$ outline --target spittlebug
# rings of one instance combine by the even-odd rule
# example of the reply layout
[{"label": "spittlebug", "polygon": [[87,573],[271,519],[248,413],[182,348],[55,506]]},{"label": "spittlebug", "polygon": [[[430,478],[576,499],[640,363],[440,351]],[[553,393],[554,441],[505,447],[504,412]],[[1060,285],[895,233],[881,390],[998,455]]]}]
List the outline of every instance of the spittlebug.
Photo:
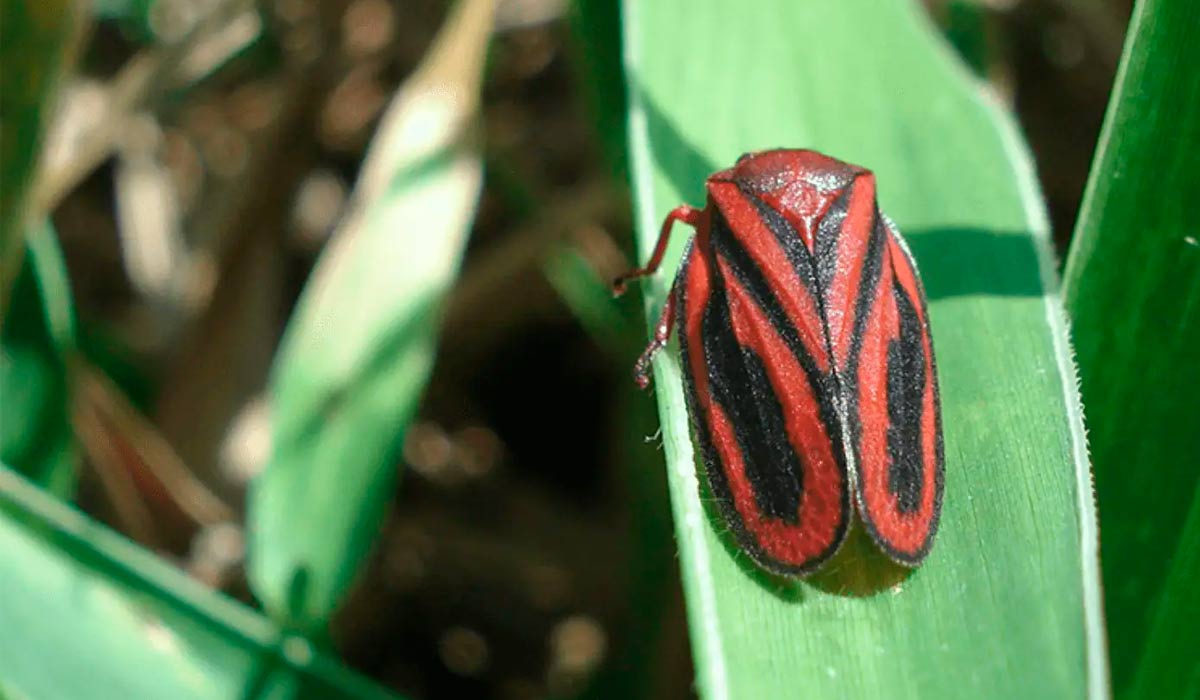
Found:
[{"label": "spittlebug", "polygon": [[943,487],[943,443],[937,376],[924,294],[912,256],[894,224],[877,209],[875,176],[869,171],[812,151],[777,149],[742,156],[733,167],[711,175],[706,181],[707,205],[701,210],[683,204],[669,213],[648,264],[615,280],[618,294],[629,281],[657,271],[676,220],[695,228],[649,346],[636,363],[636,379],[645,388],[653,355],[664,347],[676,323],[688,406],[709,485],[721,516],[741,548],[765,570],[794,577],[813,573],[837,551],[856,516],[877,546],[896,562],[913,567],[928,554],[938,525]]}]

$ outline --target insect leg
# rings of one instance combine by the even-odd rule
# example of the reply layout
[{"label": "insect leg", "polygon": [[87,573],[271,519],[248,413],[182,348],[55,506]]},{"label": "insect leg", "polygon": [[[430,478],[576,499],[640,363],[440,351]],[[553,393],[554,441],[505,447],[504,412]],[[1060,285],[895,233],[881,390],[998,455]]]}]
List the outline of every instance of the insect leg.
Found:
[{"label": "insect leg", "polygon": [[616,278],[613,283],[614,294],[619,296],[625,292],[627,283],[635,279],[651,275],[656,272],[661,263],[669,241],[672,226],[675,221],[680,221],[695,228],[699,225],[703,211],[687,205],[680,205],[671,211],[664,220],[660,234],[650,259],[644,267],[632,270]]},{"label": "insect leg", "polygon": [[676,304],[677,297],[673,290],[668,295],[659,319],[655,326],[653,338],[636,362],[634,374],[638,386],[643,389],[647,388],[650,382],[650,366],[654,355],[666,345],[675,322]]}]

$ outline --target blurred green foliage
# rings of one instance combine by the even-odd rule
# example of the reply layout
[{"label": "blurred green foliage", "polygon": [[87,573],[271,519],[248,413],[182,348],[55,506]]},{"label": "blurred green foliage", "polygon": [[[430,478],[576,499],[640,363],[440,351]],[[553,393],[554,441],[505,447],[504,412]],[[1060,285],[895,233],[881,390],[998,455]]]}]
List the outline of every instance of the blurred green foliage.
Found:
[{"label": "blurred green foliage", "polygon": [[0,619],[5,633],[0,636],[0,696],[19,698],[213,698],[343,698],[380,699],[395,697],[320,653],[300,638],[283,636],[263,617],[205,588],[162,560],[51,498],[0,463],[0,550],[4,551],[4,576],[0,576]]},{"label": "blurred green foliage", "polygon": [[271,461],[254,482],[248,516],[252,538],[248,572],[256,592],[272,614],[284,624],[315,633],[322,631],[359,570],[377,536],[397,480],[397,453],[434,364],[440,306],[458,271],[479,196],[482,164],[471,131],[494,8],[490,0],[460,1],[421,68],[396,95],[367,157],[349,216],[326,249],[290,323],[273,372],[271,399],[273,441]]},{"label": "blurred green foliage", "polygon": [[44,222],[26,236],[28,247],[0,336],[0,385],[3,389],[3,399],[0,403],[0,460],[14,466],[21,472],[61,498],[68,499],[73,495],[76,479],[77,450],[74,444],[69,415],[68,370],[75,348],[75,323],[70,286],[55,232],[49,222]]},{"label": "blurred green foliage", "polygon": [[0,148],[0,320],[4,317],[12,284],[20,266],[24,251],[21,239],[25,231],[29,194],[43,142],[44,131],[54,105],[65,60],[72,49],[78,25],[77,4],[72,0],[50,0],[30,4],[23,0],[1,0],[0,5],[0,23],[5,37],[0,44]]}]

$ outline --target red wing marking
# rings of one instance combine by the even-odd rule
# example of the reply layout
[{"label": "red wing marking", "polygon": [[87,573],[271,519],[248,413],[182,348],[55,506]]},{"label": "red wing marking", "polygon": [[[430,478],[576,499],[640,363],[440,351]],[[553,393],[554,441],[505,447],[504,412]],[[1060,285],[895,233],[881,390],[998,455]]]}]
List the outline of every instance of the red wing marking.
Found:
[{"label": "red wing marking", "polygon": [[878,543],[899,561],[916,561],[925,556],[936,528],[942,491],[942,453],[936,379],[925,308],[912,264],[889,228],[880,279],[875,289],[861,343],[861,353],[857,363],[857,415],[860,428],[857,455],[859,505],[863,520]]},{"label": "red wing marking", "polygon": [[[830,339],[837,367],[845,367],[849,357],[855,323],[855,309],[862,278],[866,268],[868,248],[876,214],[874,174],[865,173],[858,176],[843,195],[847,199],[835,203],[818,228],[818,265],[823,288],[823,299]],[[827,247],[822,239],[831,235],[835,236]],[[833,230],[826,231],[826,220]]]},{"label": "red wing marking", "polygon": [[[817,289],[809,252],[794,229],[788,228],[782,219],[772,222],[765,220],[760,209],[732,183],[715,183],[709,186],[709,194],[716,206],[711,233],[715,250],[735,265],[740,279],[745,280],[748,274],[761,279],[756,294],[773,296],[782,312],[787,322],[797,333],[805,351],[813,358],[819,372],[828,372],[830,367],[824,326],[815,293]],[[809,258],[798,264],[797,258]]]}]

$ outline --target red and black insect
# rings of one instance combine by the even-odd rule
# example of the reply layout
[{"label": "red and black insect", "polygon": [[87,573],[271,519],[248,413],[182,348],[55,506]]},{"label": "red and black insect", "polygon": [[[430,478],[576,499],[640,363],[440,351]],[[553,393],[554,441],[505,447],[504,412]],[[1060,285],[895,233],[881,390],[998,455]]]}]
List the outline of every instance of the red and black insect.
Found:
[{"label": "red and black insect", "polygon": [[796,576],[814,572],[838,550],[856,513],[875,543],[893,560],[913,567],[928,553],[938,524],[943,486],[943,445],[936,369],[924,295],[913,259],[894,224],[878,210],[873,173],[810,150],[780,150],[743,155],[733,167],[709,176],[705,209],[681,206],[668,214],[649,263],[615,281],[618,293],[629,280],[655,273],[662,260],[675,220],[695,228],[651,343],[636,364],[637,381],[645,388],[652,356],[665,345],[676,322],[689,407],[712,494],[740,547],[767,571]]}]

